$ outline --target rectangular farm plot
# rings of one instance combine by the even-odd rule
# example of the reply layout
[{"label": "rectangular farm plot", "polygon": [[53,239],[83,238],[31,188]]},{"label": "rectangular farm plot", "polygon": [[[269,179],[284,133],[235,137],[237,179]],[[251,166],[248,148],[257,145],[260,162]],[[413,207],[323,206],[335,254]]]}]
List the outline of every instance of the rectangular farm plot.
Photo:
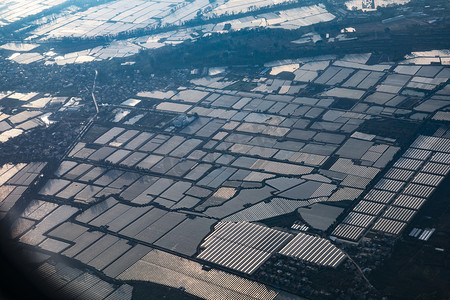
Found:
[{"label": "rectangular farm plot", "polygon": [[185,141],[185,138],[184,138],[180,136],[172,136],[172,137],[168,139],[165,143],[160,146],[155,150],[152,152],[155,154],[162,154],[164,155],[172,151],[182,143]]},{"label": "rectangular farm plot", "polygon": [[284,248],[278,252],[282,255],[289,256],[316,264],[326,266],[336,267],[345,259],[346,255],[338,248],[325,239],[302,233],[298,233]]},{"label": "rectangular farm plot", "polygon": [[111,221],[116,219],[117,218],[118,218],[128,210],[132,207],[119,203],[118,203],[107,210],[92,220],[87,223],[93,226],[98,227],[105,225]]},{"label": "rectangular farm plot", "polygon": [[130,224],[149,211],[152,207],[130,207],[129,209],[122,213],[119,217],[109,220],[109,222],[105,224],[109,230],[114,232],[118,232],[122,229]]},{"label": "rectangular farm plot", "polygon": [[211,164],[201,163],[199,164],[198,164],[186,175],[185,176],[186,179],[193,180],[198,180],[204,176],[213,166]]},{"label": "rectangular farm plot", "polygon": [[97,270],[101,270],[116,260],[126,252],[133,247],[124,239],[119,239],[119,240],[106,249],[95,257],[88,261],[87,264],[97,269]]},{"label": "rectangular farm plot", "polygon": [[150,170],[153,172],[161,174],[165,174],[167,172],[177,164],[181,161],[177,158],[169,157],[165,157],[153,166]]},{"label": "rectangular farm plot", "polygon": [[141,176],[131,185],[120,194],[121,197],[126,200],[131,201],[141,194],[143,192],[148,189],[151,185],[157,181],[158,179],[157,177],[145,176]]},{"label": "rectangular farm plot", "polygon": [[98,203],[92,206],[76,217],[76,220],[83,223],[87,223],[101,214],[119,202],[113,198],[108,198],[108,199]]},{"label": "rectangular farm plot", "polygon": [[65,198],[63,199],[68,199],[73,197],[82,190],[86,187],[86,184],[75,182],[73,182],[56,195],[56,197]]},{"label": "rectangular farm plot", "polygon": [[91,169],[86,173],[77,179],[80,181],[85,182],[89,182],[93,181],[99,177],[106,172],[106,169],[101,167],[95,167]]},{"label": "rectangular farm plot", "polygon": [[186,112],[187,111],[191,108],[191,105],[183,104],[179,103],[167,102],[161,102],[161,103],[157,105],[156,109],[158,110],[171,112],[182,113]]},{"label": "rectangular farm plot", "polygon": [[13,222],[12,221],[10,232],[11,238],[15,239],[20,236],[26,232],[35,225],[35,223],[37,222],[20,217]]},{"label": "rectangular farm plot", "polygon": [[118,149],[120,150],[117,150],[105,159],[105,162],[108,162],[113,164],[117,164],[127,156],[131,153],[131,151],[122,149]]},{"label": "rectangular farm plot", "polygon": [[336,237],[354,241],[358,241],[361,237],[363,233],[365,230],[365,228],[355,226],[341,223],[334,230],[331,235]]},{"label": "rectangular farm plot", "polygon": [[166,211],[158,208],[152,208],[144,214],[138,218],[134,220],[129,224],[119,231],[120,234],[133,238],[142,231],[167,213]]},{"label": "rectangular farm plot", "polygon": [[[0,187],[0,211],[3,212],[8,212],[22,196],[25,191],[27,190],[27,186],[18,186],[8,185],[4,185]],[[45,193],[45,189],[43,192]],[[59,187],[56,188],[59,189]]]},{"label": "rectangular farm plot", "polygon": [[411,76],[399,74],[390,74],[392,75],[388,75],[386,79],[383,82],[384,84],[393,86],[397,86],[401,87],[405,86],[407,82],[411,79]]},{"label": "rectangular farm plot", "polygon": [[201,245],[204,250],[196,257],[198,258],[207,261],[248,274],[252,274],[277,250],[288,240],[293,236],[290,234],[263,226],[245,222],[233,223],[229,222],[217,224],[213,233],[208,236]]},{"label": "rectangular farm plot", "polygon": [[27,219],[36,220],[36,221],[40,220],[46,216],[51,212],[58,207],[58,204],[53,203],[40,200],[32,200],[29,204],[25,209],[21,216],[27,218]]},{"label": "rectangular farm plot", "polygon": [[354,87],[356,88],[371,72],[366,70],[358,70],[355,74],[350,77],[342,86],[345,87]]},{"label": "rectangular farm plot", "polygon": [[378,92],[376,92],[366,97],[367,98],[363,101],[367,102],[383,105],[390,100],[395,96],[394,94]]},{"label": "rectangular farm plot", "polygon": [[96,151],[96,149],[86,148],[88,147],[84,147],[80,149],[72,155],[70,155],[70,157],[84,159],[88,158],[91,155]]},{"label": "rectangular farm plot", "polygon": [[366,76],[358,85],[357,88],[360,89],[368,89],[376,85],[379,81],[384,75],[384,73],[380,72],[372,72]]},{"label": "rectangular farm plot", "polygon": [[48,236],[55,238],[62,239],[68,241],[72,241],[74,240],[87,231],[88,231],[89,228],[72,222],[65,222],[58,226],[48,233]]},{"label": "rectangular farm plot", "polygon": [[139,151],[147,152],[151,152],[154,150],[170,138],[170,136],[164,135],[156,135],[139,148]]},{"label": "rectangular farm plot", "polygon": [[173,150],[170,154],[171,156],[178,157],[184,157],[186,156],[195,149],[202,143],[202,140],[196,139],[189,139],[185,141],[180,145]]},{"label": "rectangular farm plot", "polygon": [[172,97],[171,100],[180,100],[186,102],[196,103],[203,99],[204,98],[209,94],[208,92],[196,90],[193,90],[189,89],[191,90],[185,90],[181,91],[177,94]]},{"label": "rectangular farm plot", "polygon": [[153,136],[153,134],[151,133],[146,132],[142,132],[127,143],[124,147],[126,149],[131,150],[135,150],[143,144]]},{"label": "rectangular farm plot", "polygon": [[140,259],[150,252],[152,248],[142,245],[138,244],[126,252],[116,260],[104,269],[103,268],[103,273],[110,277],[115,277],[119,275]]},{"label": "rectangular farm plot", "polygon": [[120,147],[127,142],[132,138],[138,134],[140,132],[137,130],[127,130],[127,131],[123,133],[111,142],[109,144],[110,146],[119,147]]},{"label": "rectangular farm plot", "polygon": [[375,224],[372,229],[375,231],[379,231],[390,234],[397,235],[403,230],[407,223],[402,222],[383,218],[379,218]]},{"label": "rectangular farm plot", "polygon": [[69,171],[76,166],[77,166],[77,163],[73,161],[63,161],[55,172],[54,175],[58,177],[60,177],[65,174],[65,173]]},{"label": "rectangular farm plot", "polygon": [[339,67],[333,67],[333,66],[326,69],[326,70],[323,74],[314,81],[317,84],[325,84],[343,69]]},{"label": "rectangular farm plot", "polygon": [[124,131],[126,130],[123,128],[117,127],[113,127],[101,136],[94,141],[94,143],[104,145],[111,141],[114,138]]},{"label": "rectangular farm plot", "polygon": [[71,182],[67,180],[61,179],[49,179],[45,185],[39,192],[41,195],[45,195],[52,196],[70,184]]},{"label": "rectangular farm plot", "polygon": [[89,159],[95,161],[101,161],[103,160],[117,150],[115,149],[117,148],[107,147],[103,147],[93,152],[89,157]]},{"label": "rectangular farm plot", "polygon": [[30,230],[20,238],[20,241],[27,244],[35,246],[41,243],[46,238],[42,235],[54,227],[64,222],[79,210],[77,208],[66,205],[61,205],[49,214],[31,230]]},{"label": "rectangular farm plot", "polygon": [[70,180],[74,180],[76,179],[83,174],[90,170],[93,166],[89,164],[78,164],[77,166],[73,168],[64,175],[64,178]]},{"label": "rectangular farm plot", "polygon": [[187,255],[193,255],[197,252],[197,248],[206,235],[210,232],[212,226],[216,221],[212,219],[197,217],[194,219],[187,219],[185,220],[161,238],[154,244],[173,251],[175,251]]},{"label": "rectangular farm plot", "polygon": [[347,98],[357,100],[361,99],[364,94],[365,94],[365,90],[360,90],[344,88],[334,88],[324,93],[323,94],[323,95],[328,96],[342,98]]},{"label": "rectangular farm plot", "polygon": [[151,169],[154,166],[165,157],[158,155],[149,155],[144,159],[140,161],[137,165],[138,168],[141,168],[147,170]]},{"label": "rectangular farm plot", "polygon": [[137,239],[149,243],[153,243],[172,229],[187,217],[183,214],[173,212],[169,212],[160,218],[140,232],[134,237]]},{"label": "rectangular farm plot", "polygon": [[120,165],[128,167],[133,167],[147,156],[147,153],[141,152],[133,152],[133,153],[124,159],[120,162]]},{"label": "rectangular farm plot", "polygon": [[65,250],[61,254],[68,257],[73,257],[94,243],[101,238],[104,234],[98,231],[86,231],[72,241],[73,245],[69,248]]},{"label": "rectangular farm plot", "polygon": [[120,239],[112,235],[107,234],[101,238],[88,247],[86,248],[75,256],[74,258],[78,260],[83,263],[87,263],[107,249],[119,240]]},{"label": "rectangular farm plot", "polygon": [[131,172],[124,172],[123,174],[107,186],[110,188],[124,189],[130,185],[140,177],[141,176],[137,173]]}]

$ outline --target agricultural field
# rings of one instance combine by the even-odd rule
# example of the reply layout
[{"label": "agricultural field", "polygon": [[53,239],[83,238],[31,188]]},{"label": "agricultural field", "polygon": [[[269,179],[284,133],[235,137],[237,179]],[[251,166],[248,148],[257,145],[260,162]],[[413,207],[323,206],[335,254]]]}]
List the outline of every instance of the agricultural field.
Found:
[{"label": "agricultural field", "polygon": [[[351,275],[346,245],[370,242],[374,236],[389,240],[400,236],[450,171],[450,130],[445,124],[448,113],[450,68],[442,64],[411,64],[411,57],[400,63],[369,64],[372,54],[367,54],[332,55],[268,62],[252,75],[238,76],[227,68],[212,68],[209,76],[193,75],[187,85],[168,89],[141,91],[130,98],[114,103],[100,103],[101,120],[92,119],[62,160],[39,184],[32,201],[24,205],[24,211],[11,227],[11,234],[18,242],[74,260],[116,280],[143,280],[176,288],[182,284],[187,293],[203,298],[214,297],[215,292],[274,300],[281,292],[268,284],[273,261],[300,262],[315,268],[328,268]],[[42,98],[37,93],[25,94],[5,92],[3,98],[14,99],[23,112],[12,116],[5,115],[5,124],[21,124],[38,116],[37,110],[44,109],[53,101],[60,100],[60,110],[76,108],[70,100],[50,97]],[[30,164],[34,177],[24,174],[29,166],[4,166],[4,216],[18,200],[21,194],[40,172]],[[384,120],[395,121],[413,131],[408,141],[373,125]],[[419,228],[413,234],[425,242],[433,234],[432,230]],[[292,221],[275,228],[266,226],[289,215]],[[291,293],[299,292],[287,281],[282,288]],[[432,122],[434,129],[423,130],[425,122]],[[209,271],[202,270],[202,264],[219,268]],[[346,109],[333,105],[346,100]],[[421,96],[408,107],[402,104]],[[229,285],[230,280],[238,280],[239,284]],[[234,274],[246,274],[247,280]]]},{"label": "agricultural field", "polygon": [[431,5],[409,0],[323,2],[283,0],[101,0],[15,1],[0,4],[0,226],[15,260],[24,262],[25,275],[38,278],[37,288],[63,299],[145,299],[149,298],[182,299],[359,299],[449,297],[445,266],[448,262],[448,223],[446,219],[450,165],[450,52],[448,48],[448,2],[433,0]]},{"label": "agricultural field", "polygon": [[[59,17],[45,19],[37,28],[30,32],[25,43],[8,43],[1,46],[6,52],[7,58],[20,64],[26,64],[43,61],[47,64],[56,64],[60,65],[104,60],[114,58],[123,58],[135,55],[140,51],[156,49],[166,46],[176,45],[188,41],[192,41],[215,34],[222,34],[233,31],[269,28],[284,29],[291,30],[333,20],[335,16],[327,11],[323,4],[276,10],[276,6],[289,1],[265,1],[251,2],[233,1],[222,4],[201,0],[191,2],[181,1],[132,1],[118,0],[111,3],[91,7],[85,10],[63,12]],[[65,53],[59,53],[52,51],[36,51],[40,44],[44,45],[51,41],[57,41],[65,38],[83,40],[116,37],[121,35],[140,31],[147,32],[156,31],[152,34],[138,34],[138,37],[112,40],[93,48],[88,48],[81,51]],[[274,7],[270,13],[264,13],[258,14],[258,8]],[[184,25],[201,18],[201,25]],[[256,14],[242,17],[242,14],[251,12]],[[219,21],[224,17],[231,18],[226,21]],[[203,16],[202,11],[210,12]]]},{"label": "agricultural field", "polygon": [[0,7],[0,26],[4,26],[20,20],[29,16],[35,15],[43,11],[67,2],[67,0],[10,0],[6,0],[8,1],[3,1]]}]

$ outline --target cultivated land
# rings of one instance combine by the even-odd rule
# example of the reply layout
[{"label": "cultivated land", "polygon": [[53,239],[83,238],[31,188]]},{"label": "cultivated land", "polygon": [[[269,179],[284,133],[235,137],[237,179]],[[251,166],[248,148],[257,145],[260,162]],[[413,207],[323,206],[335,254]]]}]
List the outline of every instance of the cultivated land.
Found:
[{"label": "cultivated land", "polygon": [[450,55],[448,41],[448,3],[436,3],[432,9],[415,0],[405,7],[384,8],[374,12],[346,11],[338,4],[297,3],[290,1],[167,2],[118,0],[83,6],[76,1],[63,1],[56,7],[46,7],[42,0],[33,13],[4,13],[0,99],[0,218],[13,248],[28,257],[27,272],[40,277],[38,284],[58,298],[87,299],[143,299],[150,293],[156,298],[257,299],[333,299],[393,297],[407,299],[426,297],[444,298],[448,296],[446,204],[450,166]]}]

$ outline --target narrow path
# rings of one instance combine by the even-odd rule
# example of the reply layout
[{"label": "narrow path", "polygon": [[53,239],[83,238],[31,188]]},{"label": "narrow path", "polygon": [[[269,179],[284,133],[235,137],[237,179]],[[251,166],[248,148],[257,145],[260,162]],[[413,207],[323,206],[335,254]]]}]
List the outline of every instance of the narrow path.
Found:
[{"label": "narrow path", "polygon": [[95,69],[95,75],[91,94],[95,105],[96,111],[95,115],[94,115],[88,119],[86,123],[80,131],[80,132],[74,140],[72,144],[67,150],[60,160],[61,161],[63,161],[70,153],[73,149],[78,143],[78,142],[81,138],[87,131],[92,125],[97,116],[99,112],[99,110],[96,99],[94,93],[96,84],[96,80],[98,73],[97,69],[96,71]]},{"label": "narrow path", "polygon": [[99,110],[96,99],[95,98],[94,91],[95,93],[96,80],[98,73],[97,69],[96,71],[95,69],[95,75],[92,89],[92,93],[91,93],[93,101],[94,101],[95,106],[96,110],[96,114],[100,113],[99,112]]},{"label": "narrow path", "polygon": [[[360,273],[360,274],[362,277],[366,282],[369,286],[371,288],[375,290],[376,290],[375,288],[370,282],[367,278],[364,273],[359,266],[348,254],[344,252],[350,261],[353,263]],[[341,251],[343,251],[342,248]]]}]

